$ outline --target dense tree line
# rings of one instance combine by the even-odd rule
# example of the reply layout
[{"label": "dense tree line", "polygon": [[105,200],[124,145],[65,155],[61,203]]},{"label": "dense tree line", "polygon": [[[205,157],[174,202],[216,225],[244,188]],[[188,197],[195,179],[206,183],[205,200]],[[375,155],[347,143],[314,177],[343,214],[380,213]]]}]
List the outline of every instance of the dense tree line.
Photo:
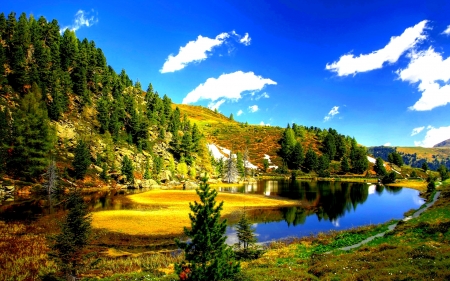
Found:
[{"label": "dense tree line", "polygon": [[[329,168],[331,161],[336,161],[341,163],[341,172],[346,173],[350,171],[360,174],[367,170],[368,166],[367,153],[364,147],[358,146],[356,140],[347,136],[342,135],[332,128],[323,130],[315,127],[306,127],[297,125],[294,123],[291,128],[289,124],[283,133],[282,137],[279,142],[281,147],[278,153],[287,168],[293,170],[302,170],[306,172],[316,171],[319,176],[330,176]],[[306,152],[304,147],[306,132],[313,133],[315,137],[323,145],[315,150],[312,146],[307,147]]]},{"label": "dense tree line", "polygon": [[[67,29],[60,33],[60,26],[56,20],[48,21],[42,16],[37,19],[31,14],[28,18],[24,12],[18,17],[12,11],[7,17],[1,12],[0,17],[0,173],[6,172],[31,179],[41,174],[47,165],[55,143],[56,135],[50,124],[50,120],[58,121],[63,117],[80,113],[87,108],[94,109],[97,121],[92,123],[99,134],[109,134],[115,143],[127,142],[151,153],[154,141],[169,142],[171,151],[177,160],[183,156],[187,164],[192,165],[195,154],[199,152],[201,133],[196,125],[191,125],[186,116],[182,116],[178,108],[173,111],[171,99],[165,95],[161,98],[150,83],[145,93],[141,88],[141,84],[130,79],[125,70],[118,73],[108,64],[102,50],[93,41],[78,39],[73,31]],[[83,160],[74,161],[77,179],[84,177],[85,171],[78,166]],[[150,139],[149,131],[158,132],[158,140]],[[90,159],[90,153],[83,156]]]}]

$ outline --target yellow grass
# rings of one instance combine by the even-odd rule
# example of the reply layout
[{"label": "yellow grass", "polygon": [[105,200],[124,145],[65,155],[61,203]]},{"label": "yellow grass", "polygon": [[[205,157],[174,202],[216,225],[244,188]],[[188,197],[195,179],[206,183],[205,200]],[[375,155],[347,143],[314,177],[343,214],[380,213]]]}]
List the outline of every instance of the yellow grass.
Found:
[{"label": "yellow grass", "polygon": [[399,180],[394,183],[388,184],[388,186],[405,187],[415,189],[421,191],[426,191],[427,189],[427,182],[425,181],[407,180]]},{"label": "yellow grass", "polygon": [[[190,210],[189,206],[189,202],[200,201],[198,195],[192,190],[187,191],[169,190],[154,190],[149,192],[128,196],[131,200],[139,204],[160,207],[145,211],[135,210],[117,210],[94,212],[92,225],[96,228],[103,228],[112,231],[135,235],[177,235],[182,234],[184,226],[190,226],[189,214]],[[244,208],[279,207],[296,205],[297,201],[271,199],[260,195],[226,194],[220,193],[216,198],[217,202],[224,201],[224,207],[221,214],[224,216]]]}]

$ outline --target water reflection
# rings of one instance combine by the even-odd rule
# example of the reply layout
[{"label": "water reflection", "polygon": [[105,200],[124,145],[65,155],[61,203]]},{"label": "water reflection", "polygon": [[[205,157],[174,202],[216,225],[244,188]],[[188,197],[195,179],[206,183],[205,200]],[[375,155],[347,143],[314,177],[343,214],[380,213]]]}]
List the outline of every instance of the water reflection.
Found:
[{"label": "water reflection", "polygon": [[[423,202],[418,191],[399,187],[388,187],[364,183],[334,182],[301,181],[291,180],[262,180],[255,183],[245,184],[241,187],[234,187],[233,192],[257,194],[273,197],[282,197],[296,200],[299,206],[293,207],[269,210],[252,210],[249,214],[254,223],[257,223],[256,230],[260,242],[291,236],[298,236],[307,235],[321,231],[328,231],[332,229],[344,229],[362,225],[382,223],[392,219],[399,219],[403,217],[403,213],[413,208],[418,208]],[[231,226],[228,231],[231,238],[235,229]],[[219,188],[224,192],[231,192],[230,188]]]}]

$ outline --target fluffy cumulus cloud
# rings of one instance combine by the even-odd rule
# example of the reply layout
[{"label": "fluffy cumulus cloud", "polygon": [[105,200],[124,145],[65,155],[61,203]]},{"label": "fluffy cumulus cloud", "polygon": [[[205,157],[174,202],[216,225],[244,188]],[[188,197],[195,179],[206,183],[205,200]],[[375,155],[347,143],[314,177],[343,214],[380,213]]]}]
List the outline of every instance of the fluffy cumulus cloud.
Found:
[{"label": "fluffy cumulus cloud", "polygon": [[258,111],[259,110],[258,105],[252,105],[254,106],[249,106],[248,108],[249,112],[253,113]]},{"label": "fluffy cumulus cloud", "polygon": [[326,65],[326,69],[337,73],[338,76],[345,76],[353,74],[354,75],[359,72],[365,72],[381,68],[385,62],[395,63],[404,52],[411,49],[420,42],[425,39],[424,31],[428,21],[424,20],[412,27],[407,28],[400,36],[393,36],[385,47],[368,54],[362,54],[356,57],[352,54],[342,55],[338,61]]},{"label": "fluffy cumulus cloud", "polygon": [[338,106],[334,106],[324,118],[324,122],[328,121],[334,117],[335,115],[339,114],[339,110],[338,112],[339,107]]},{"label": "fluffy cumulus cloud", "polygon": [[418,83],[418,89],[421,93],[421,98],[413,105],[408,109],[420,111],[430,110],[436,107],[445,105],[450,102],[450,84],[448,83],[450,79],[450,58],[443,59],[440,53],[437,52],[431,47],[426,50],[415,52],[413,50],[409,56],[411,60],[405,69],[398,70],[397,73],[400,80],[412,83]]},{"label": "fluffy cumulus cloud", "polygon": [[185,46],[180,47],[179,51],[177,55],[170,54],[166,60],[160,72],[163,73],[174,72],[182,69],[190,63],[203,61],[208,58],[208,55],[212,52],[213,48],[217,47],[227,42],[228,39],[233,38],[237,41],[247,46],[250,44],[250,38],[247,33],[243,38],[238,34],[233,31],[229,33],[224,32],[218,35],[214,38],[210,38],[199,35],[197,39],[193,41],[189,41]]},{"label": "fluffy cumulus cloud", "polygon": [[435,128],[431,126],[428,126],[425,138],[421,141],[414,141],[415,146],[428,147],[432,147],[437,144],[445,140],[450,139],[450,126],[446,127],[443,127]]},{"label": "fluffy cumulus cloud", "polygon": [[223,74],[217,78],[208,78],[204,83],[199,85],[192,91],[188,93],[182,102],[183,104],[194,103],[200,100],[210,100],[214,102],[218,100],[229,99],[238,100],[242,97],[242,93],[249,91],[260,91],[267,85],[276,85],[277,83],[273,80],[256,75],[252,72],[246,72],[238,71],[236,72],[227,74]]},{"label": "fluffy cumulus cloud", "polygon": [[62,33],[67,29],[72,30],[70,31],[75,31],[84,26],[89,27],[93,25],[98,22],[98,18],[95,16],[97,15],[93,9],[89,12],[87,12],[83,10],[79,10],[75,15],[75,17],[74,21],[72,25],[66,26],[60,29],[60,33]]},{"label": "fluffy cumulus cloud", "polygon": [[237,112],[237,116],[239,116],[243,114],[243,112],[244,111],[240,110]]},{"label": "fluffy cumulus cloud", "polygon": [[391,144],[392,143],[388,142],[382,145],[386,147],[391,146]]},{"label": "fluffy cumulus cloud", "polygon": [[262,120],[259,125],[264,126],[270,126],[270,124],[264,123]]},{"label": "fluffy cumulus cloud", "polygon": [[423,131],[425,128],[423,125],[422,127],[418,127],[413,129],[411,135],[412,136],[416,135]]}]

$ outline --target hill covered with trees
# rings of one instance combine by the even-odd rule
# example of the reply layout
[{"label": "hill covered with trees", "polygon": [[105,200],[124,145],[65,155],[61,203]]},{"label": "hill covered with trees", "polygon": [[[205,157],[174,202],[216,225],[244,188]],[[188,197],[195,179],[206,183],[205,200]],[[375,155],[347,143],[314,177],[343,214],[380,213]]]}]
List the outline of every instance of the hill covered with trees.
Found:
[{"label": "hill covered with trees", "polygon": [[340,134],[333,129],[323,129],[292,124],[285,129],[278,127],[251,125],[234,121],[232,116],[228,117],[203,107],[173,104],[167,94],[161,97],[150,83],[144,91],[139,81],[133,82],[124,69],[117,73],[109,64],[101,49],[92,41],[77,38],[74,32],[67,29],[61,34],[57,20],[47,21],[43,16],[37,19],[24,13],[18,16],[12,11],[8,16],[0,15],[0,174],[27,182],[39,182],[51,163],[56,162],[57,171],[66,179],[96,182],[101,179],[105,182],[112,178],[117,182],[132,184],[142,180],[169,181],[175,178],[195,177],[201,172],[213,173],[221,170],[208,152],[207,143],[213,143],[247,156],[250,161],[262,169],[267,154],[283,173],[289,169],[307,172],[316,171],[323,176],[333,173],[345,173],[349,171],[360,174],[367,169],[366,153],[363,147],[358,146],[355,139]]}]

